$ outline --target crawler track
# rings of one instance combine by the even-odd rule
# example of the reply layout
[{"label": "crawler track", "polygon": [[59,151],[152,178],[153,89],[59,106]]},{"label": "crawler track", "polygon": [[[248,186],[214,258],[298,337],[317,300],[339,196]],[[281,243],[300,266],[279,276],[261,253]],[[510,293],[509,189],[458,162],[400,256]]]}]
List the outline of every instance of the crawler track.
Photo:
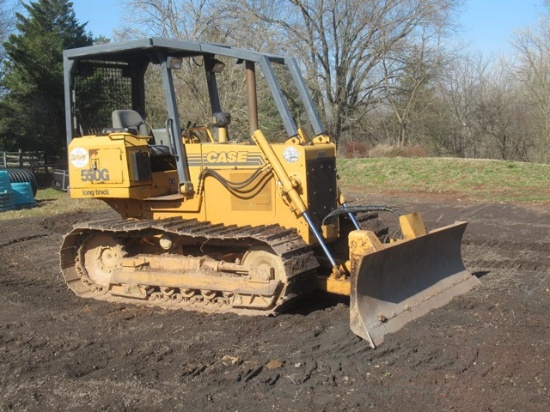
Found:
[{"label": "crawler track", "polygon": [[[281,306],[308,289],[311,284],[311,275],[315,273],[318,263],[311,249],[294,230],[285,229],[277,225],[246,227],[215,225],[195,220],[185,220],[178,217],[158,220],[136,220],[113,219],[77,224],[71,232],[64,238],[60,254],[61,266],[67,286],[79,296],[96,299],[202,311],[229,312],[243,314],[271,314],[280,310]],[[231,283],[240,282],[239,291],[210,288],[206,291],[185,286],[185,279],[179,287],[136,283],[114,284],[105,287],[94,283],[92,275],[83,263],[87,242],[95,236],[110,236],[120,242],[121,248],[120,256],[136,258],[152,256],[150,251],[138,250],[134,247],[147,238],[169,235],[183,245],[184,254],[191,253],[194,257],[228,254],[242,256],[249,250],[258,248],[272,251],[281,261],[284,274],[271,283],[271,288],[265,287],[264,293],[258,293],[262,288],[233,273],[217,272],[213,274],[223,282]],[[121,296],[113,292],[117,287],[141,291],[139,299]],[[158,250],[154,255],[159,260],[176,256]],[[186,276],[183,270],[173,275]]]}]

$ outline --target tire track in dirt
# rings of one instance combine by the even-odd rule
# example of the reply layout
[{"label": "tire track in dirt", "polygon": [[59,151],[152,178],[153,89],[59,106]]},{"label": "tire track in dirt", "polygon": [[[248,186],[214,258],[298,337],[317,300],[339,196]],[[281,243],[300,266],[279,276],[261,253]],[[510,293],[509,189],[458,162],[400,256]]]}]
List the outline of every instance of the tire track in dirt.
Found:
[{"label": "tire track in dirt", "polygon": [[550,273],[550,242],[545,242],[529,241],[524,242],[513,240],[503,240],[470,235],[463,241],[464,259],[468,267],[473,268],[477,271],[488,271],[500,269]]},{"label": "tire track in dirt", "polygon": [[[69,221],[99,218],[95,216],[54,217],[46,221],[30,220],[20,223],[27,231],[47,230],[51,236],[28,240],[0,247],[0,262],[12,265],[0,273],[0,364],[0,410],[189,410],[254,412],[259,410],[290,411],[363,411],[372,409],[420,411],[433,410],[473,410],[477,411],[524,410],[547,412],[550,383],[546,365],[550,356],[550,295],[540,286],[548,274],[541,270],[549,265],[548,216],[507,205],[420,205],[414,209],[426,212],[426,221],[432,228],[467,217],[471,222],[464,241],[463,254],[467,268],[483,273],[482,285],[390,335],[376,351],[349,331],[349,307],[346,300],[315,294],[305,297],[293,311],[274,318],[246,318],[225,314],[207,315],[181,311],[170,311],[78,299],[68,290],[60,277],[57,258],[61,234],[69,230]],[[529,265],[538,262],[535,273]]]}]

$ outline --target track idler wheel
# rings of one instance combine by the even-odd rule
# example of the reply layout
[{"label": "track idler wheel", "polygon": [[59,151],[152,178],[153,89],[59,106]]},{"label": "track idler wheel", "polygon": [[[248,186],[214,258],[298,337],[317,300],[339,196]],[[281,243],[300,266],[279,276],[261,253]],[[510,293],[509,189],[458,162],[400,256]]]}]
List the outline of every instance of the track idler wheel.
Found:
[{"label": "track idler wheel", "polygon": [[106,234],[96,234],[85,240],[79,251],[80,268],[82,272],[82,277],[85,282],[90,284],[91,287],[95,287],[101,290],[107,290],[111,283],[111,278],[114,271],[121,267],[122,260],[125,254],[123,248],[119,241],[113,236]]}]

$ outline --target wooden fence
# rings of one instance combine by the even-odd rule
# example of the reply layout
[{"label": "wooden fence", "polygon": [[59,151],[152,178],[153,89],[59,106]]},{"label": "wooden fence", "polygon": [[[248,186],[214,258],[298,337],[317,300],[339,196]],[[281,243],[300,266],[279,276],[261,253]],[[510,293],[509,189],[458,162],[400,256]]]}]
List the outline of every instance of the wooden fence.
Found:
[{"label": "wooden fence", "polygon": [[30,169],[36,172],[52,173],[54,169],[61,169],[66,168],[66,160],[58,156],[46,156],[44,152],[24,152],[20,150],[17,152],[10,152],[0,151],[0,168],[19,168]]}]

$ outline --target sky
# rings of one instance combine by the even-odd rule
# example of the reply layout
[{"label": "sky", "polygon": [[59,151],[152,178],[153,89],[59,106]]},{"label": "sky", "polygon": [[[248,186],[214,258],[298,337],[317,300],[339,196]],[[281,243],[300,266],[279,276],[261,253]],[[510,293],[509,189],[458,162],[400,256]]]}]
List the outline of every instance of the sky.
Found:
[{"label": "sky", "polygon": [[[529,26],[534,27],[544,11],[543,0],[466,0],[459,22],[461,29],[459,37],[460,41],[466,43],[470,50],[480,50],[484,55],[497,54],[508,54],[513,50],[510,43],[514,32]],[[127,16],[120,0],[72,0],[77,20],[82,23],[87,22],[86,28],[95,36],[103,35],[109,38],[113,36],[113,30],[125,22],[131,21],[131,16]]]},{"label": "sky", "polygon": [[96,37],[102,35],[108,38],[111,38],[114,30],[119,26],[130,21],[132,19],[124,15],[126,12],[120,0],[72,0],[73,6],[77,20],[81,23],[87,22],[86,29]]},{"label": "sky", "polygon": [[469,44],[469,49],[481,51],[484,55],[493,54],[509,54],[513,49],[510,43],[514,33],[527,27],[535,27],[545,11],[542,0],[466,0],[465,9],[461,15],[460,23],[463,28],[459,38]]}]

